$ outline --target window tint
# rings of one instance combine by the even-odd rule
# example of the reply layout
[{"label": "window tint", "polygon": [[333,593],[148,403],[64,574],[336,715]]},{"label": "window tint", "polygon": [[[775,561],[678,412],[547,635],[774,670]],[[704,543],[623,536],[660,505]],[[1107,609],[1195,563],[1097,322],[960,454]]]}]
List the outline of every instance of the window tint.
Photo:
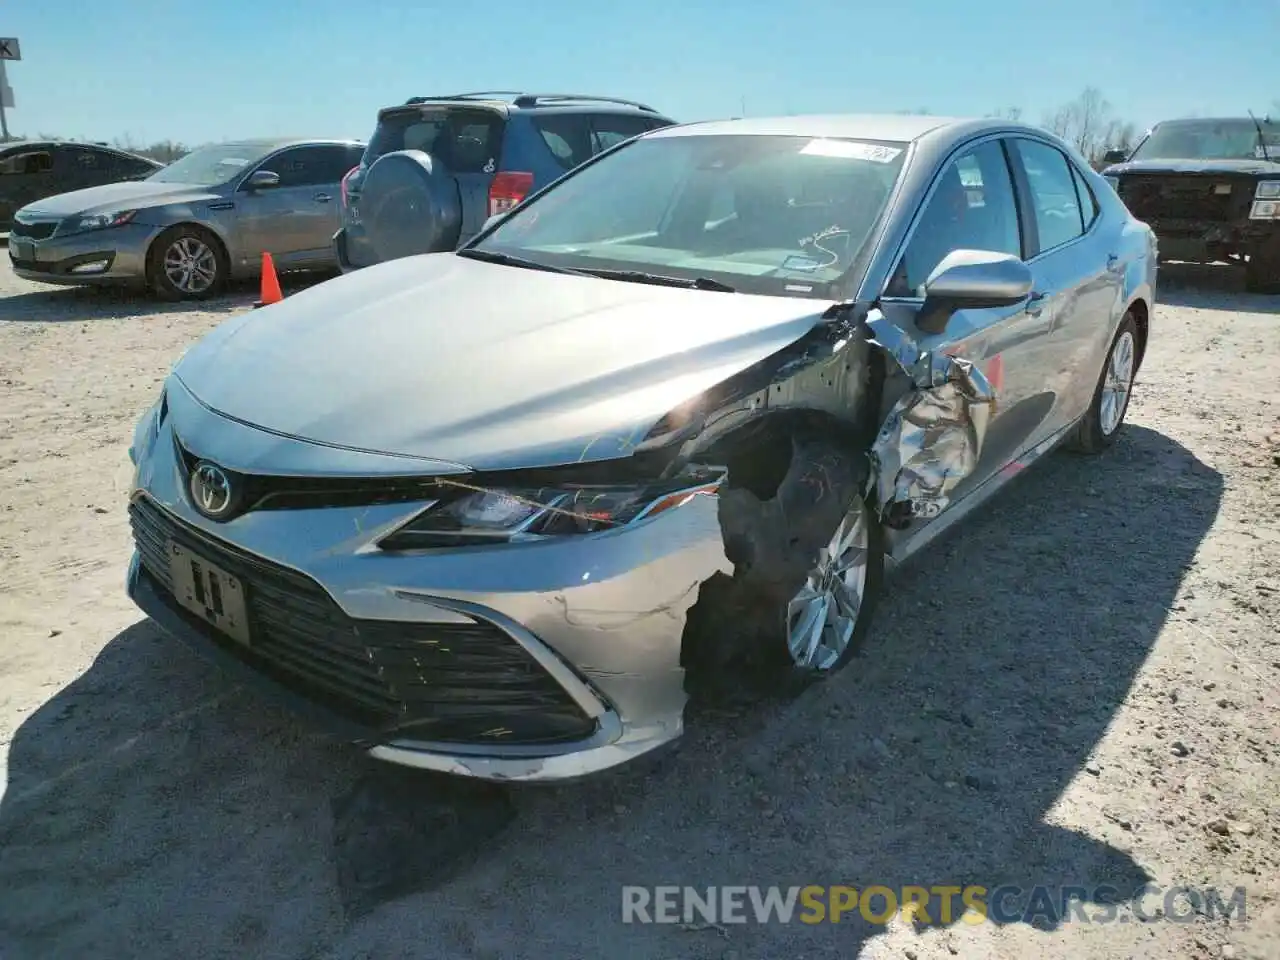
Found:
[{"label": "window tint", "polygon": [[591,132],[585,115],[540,115],[534,117],[533,122],[547,147],[563,169],[568,170],[586,161],[592,154]]},{"label": "window tint", "polygon": [[648,119],[642,116],[600,114],[592,117],[591,122],[594,134],[593,141],[593,151],[597,153],[651,129]]},{"label": "window tint", "polygon": [[917,223],[908,246],[887,290],[888,296],[922,296],[921,287],[942,259],[954,250],[970,249],[1021,255],[1021,245],[1014,191],[1004,152],[999,142],[991,141],[974,148],[951,163],[942,174]]},{"label": "window tint", "polygon": [[124,177],[136,178],[149,176],[158,169],[151,164],[139,159],[122,155],[114,158],[114,169],[117,174]]},{"label": "window tint", "polygon": [[1099,212],[1096,200],[1089,185],[1074,164],[1071,169],[1074,178],[1083,218],[1083,227],[1087,231],[1095,220]]},{"label": "window tint", "polygon": [[430,154],[456,173],[492,172],[496,166],[503,128],[503,120],[498,114],[488,110],[462,109],[431,105],[424,105],[390,112],[383,115],[364,154],[364,163],[370,165],[384,154],[401,150],[419,150]]},{"label": "window tint", "polygon": [[51,170],[53,163],[52,154],[48,151],[19,151],[6,155],[0,159],[0,175],[21,175],[42,173]]},{"label": "window tint", "polygon": [[1057,149],[1035,141],[1015,139],[1014,143],[1023,163],[1031,190],[1033,213],[1039,234],[1039,251],[1047,251],[1070,241],[1083,234],[1084,225],[1074,179],[1068,159]]},{"label": "window tint", "polygon": [[349,155],[347,147],[338,145],[296,147],[286,150],[265,161],[258,169],[273,171],[279,175],[281,188],[337,184],[350,167],[348,163]]}]

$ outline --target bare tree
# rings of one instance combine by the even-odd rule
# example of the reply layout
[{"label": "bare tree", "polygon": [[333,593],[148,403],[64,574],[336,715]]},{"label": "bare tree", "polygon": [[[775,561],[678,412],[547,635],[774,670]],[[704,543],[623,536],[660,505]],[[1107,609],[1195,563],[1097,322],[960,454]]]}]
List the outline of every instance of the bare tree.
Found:
[{"label": "bare tree", "polygon": [[999,109],[987,115],[993,118],[1007,119],[1013,121],[1017,121],[1021,119],[1022,115],[1022,111],[1021,107],[1011,106],[1005,108]]},{"label": "bare tree", "polygon": [[1051,131],[1071,143],[1089,159],[1095,160],[1110,147],[1123,147],[1134,140],[1134,124],[1115,118],[1111,105],[1097,87],[1086,87],[1076,99],[1061,106],[1046,116],[1044,124]]}]

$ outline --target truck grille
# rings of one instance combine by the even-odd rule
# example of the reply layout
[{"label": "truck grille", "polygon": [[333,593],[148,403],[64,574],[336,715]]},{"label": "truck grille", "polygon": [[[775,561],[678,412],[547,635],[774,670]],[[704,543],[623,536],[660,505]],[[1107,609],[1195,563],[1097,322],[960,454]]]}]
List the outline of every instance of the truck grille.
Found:
[{"label": "truck grille", "polygon": [[34,240],[43,240],[52,236],[57,226],[57,221],[41,221],[26,223],[16,220],[11,224],[10,231],[11,236],[26,238]]},{"label": "truck grille", "polygon": [[[1197,220],[1224,223],[1241,218],[1253,186],[1221,176],[1184,175],[1175,177],[1128,174],[1122,177],[1120,195],[1134,216],[1143,220]],[[1223,185],[1231,188],[1229,193],[1218,192]]]},{"label": "truck grille", "polygon": [[402,729],[416,740],[461,743],[526,744],[572,741],[591,736],[596,724],[541,665],[506,633],[490,623],[440,624],[359,620],[349,617],[318,583],[305,576],[225,544],[177,520],[146,498],[137,498],[129,508],[134,539],[144,571],[172,599],[167,544],[172,541],[243,580],[252,643],[247,648],[223,636],[198,617],[186,615],[175,600],[169,605],[209,640],[294,691],[385,739]]}]

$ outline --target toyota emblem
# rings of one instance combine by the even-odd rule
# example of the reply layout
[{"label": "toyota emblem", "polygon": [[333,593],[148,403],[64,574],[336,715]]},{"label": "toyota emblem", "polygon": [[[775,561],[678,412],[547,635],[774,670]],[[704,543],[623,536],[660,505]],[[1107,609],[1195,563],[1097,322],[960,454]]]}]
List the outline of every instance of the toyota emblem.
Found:
[{"label": "toyota emblem", "polygon": [[199,461],[191,473],[189,483],[192,502],[198,511],[210,519],[218,520],[225,519],[231,514],[235,503],[233,490],[229,477],[220,467],[207,461]]}]

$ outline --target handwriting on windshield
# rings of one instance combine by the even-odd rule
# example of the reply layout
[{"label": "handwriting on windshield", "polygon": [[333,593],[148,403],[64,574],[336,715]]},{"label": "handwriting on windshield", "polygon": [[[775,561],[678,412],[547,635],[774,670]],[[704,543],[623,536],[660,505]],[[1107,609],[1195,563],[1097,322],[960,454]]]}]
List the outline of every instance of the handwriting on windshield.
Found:
[{"label": "handwriting on windshield", "polygon": [[839,254],[825,245],[838,237],[845,237],[847,242],[849,230],[834,224],[824,229],[800,239],[797,244],[801,249],[819,251],[827,257],[826,262],[816,262],[812,269],[819,269],[831,266],[838,262]]}]

